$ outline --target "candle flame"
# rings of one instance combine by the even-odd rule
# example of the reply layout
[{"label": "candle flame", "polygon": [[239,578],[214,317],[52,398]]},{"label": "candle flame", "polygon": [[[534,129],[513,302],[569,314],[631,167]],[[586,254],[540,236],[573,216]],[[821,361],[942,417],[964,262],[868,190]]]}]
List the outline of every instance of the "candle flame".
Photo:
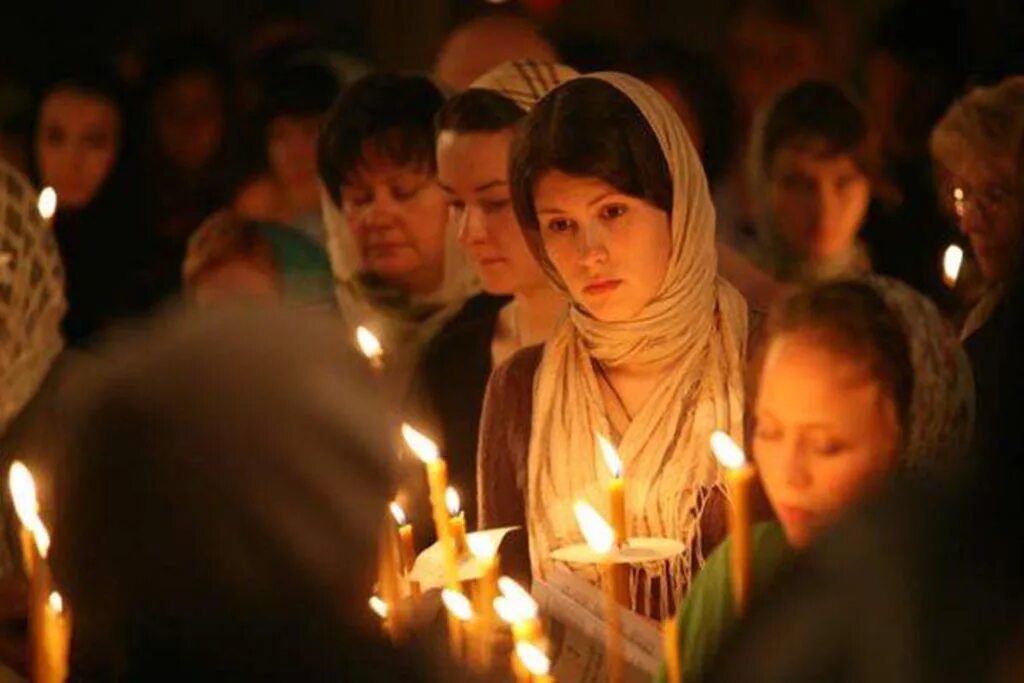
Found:
[{"label": "candle flame", "polygon": [[389,605],[382,599],[378,596],[374,595],[369,600],[369,606],[381,619],[385,619],[388,617],[390,610]]},{"label": "candle flame", "polygon": [[16,513],[22,526],[32,534],[35,543],[41,557],[46,558],[50,545],[50,536],[48,531],[39,516],[39,507],[35,482],[28,468],[21,461],[14,461],[9,469],[9,487]]},{"label": "candle flame", "polygon": [[419,459],[426,464],[437,462],[440,458],[438,447],[434,442],[405,422],[401,428],[403,438],[408,446]]},{"label": "candle flame", "polygon": [[51,187],[45,187],[40,193],[38,197],[37,208],[40,215],[44,220],[49,220],[56,212],[58,199],[56,191]]},{"label": "candle flame", "polygon": [[442,593],[442,600],[449,611],[457,618],[461,621],[470,621],[473,617],[473,609],[467,597],[461,592],[448,589],[444,589]]},{"label": "candle flame", "polygon": [[943,274],[945,283],[950,287],[956,286],[964,258],[964,253],[962,248],[955,244],[951,244],[945,251],[943,255]]},{"label": "candle flame", "polygon": [[8,483],[16,513],[22,525],[26,528],[32,530],[39,522],[39,508],[35,482],[28,468],[21,461],[14,461],[9,468]]},{"label": "candle flame", "polygon": [[722,431],[715,431],[710,437],[711,447],[716,457],[721,465],[729,469],[737,469],[744,466],[746,462],[746,457],[743,451],[728,434]]},{"label": "candle flame", "polygon": [[446,507],[452,516],[457,516],[461,511],[461,502],[459,494],[454,487],[449,486],[446,491],[445,496]]},{"label": "candle flame", "polygon": [[550,670],[550,659],[538,646],[530,642],[523,641],[516,644],[516,653],[520,660],[528,671],[535,676],[546,676]]},{"label": "candle flame", "polygon": [[516,616],[512,621],[518,621],[536,618],[539,610],[538,605],[531,594],[522,587],[519,583],[507,576],[502,576],[498,581],[498,585],[503,597],[508,601],[508,605]]},{"label": "candle flame", "polygon": [[623,464],[615,446],[605,437],[598,433],[596,437],[605,461],[614,478],[621,478],[623,471]]},{"label": "candle flame", "polygon": [[584,501],[577,501],[574,506],[575,514],[582,533],[587,543],[595,553],[607,554],[615,547],[615,532],[608,523],[594,508]]},{"label": "candle flame", "polygon": [[369,360],[377,360],[381,358],[383,354],[383,349],[377,337],[367,328],[363,326],[358,326],[356,332],[356,340],[362,354]]},{"label": "candle flame", "polygon": [[495,557],[498,549],[493,539],[487,534],[483,532],[469,534],[466,539],[467,546],[474,557],[479,560],[489,560]]},{"label": "candle flame", "polygon": [[399,526],[407,525],[408,522],[407,517],[402,507],[396,502],[392,501],[389,506],[392,515]]},{"label": "candle flame", "polygon": [[57,614],[62,614],[64,610],[63,597],[57,592],[51,592],[48,598],[48,604],[51,610]]}]

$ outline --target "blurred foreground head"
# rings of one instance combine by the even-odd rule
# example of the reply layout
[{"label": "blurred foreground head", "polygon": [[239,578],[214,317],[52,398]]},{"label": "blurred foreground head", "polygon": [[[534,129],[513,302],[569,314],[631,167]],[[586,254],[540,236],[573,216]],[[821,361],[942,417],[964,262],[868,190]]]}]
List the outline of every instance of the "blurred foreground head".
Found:
[{"label": "blurred foreground head", "polygon": [[231,309],[173,314],[138,334],[109,341],[100,351],[99,364],[82,371],[72,393],[64,463],[56,480],[55,574],[75,613],[72,670],[86,679],[224,679],[335,680],[353,672],[361,679],[408,678],[395,666],[416,666],[409,658],[394,658],[366,604],[374,581],[376,539],[392,489],[386,424],[370,390],[368,372],[335,320],[294,311]]}]

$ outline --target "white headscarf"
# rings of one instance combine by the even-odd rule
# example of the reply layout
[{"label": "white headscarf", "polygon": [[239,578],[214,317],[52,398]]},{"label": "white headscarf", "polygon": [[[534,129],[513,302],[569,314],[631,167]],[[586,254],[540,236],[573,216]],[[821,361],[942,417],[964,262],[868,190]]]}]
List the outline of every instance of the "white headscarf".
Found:
[{"label": "white headscarf", "polygon": [[38,194],[25,178],[7,164],[0,160],[0,435],[36,392],[63,346],[60,324],[67,307],[64,290],[64,272],[57,244],[52,231],[38,212]]},{"label": "white headscarf", "polygon": [[[672,249],[666,276],[656,296],[631,321],[605,322],[592,317],[579,302],[572,302],[569,319],[547,344],[536,376],[528,472],[529,536],[535,576],[543,577],[551,567],[550,553],[557,548],[582,541],[571,506],[579,497],[601,506],[610,474],[596,445],[595,432],[614,438],[593,364],[595,360],[609,367],[627,364],[668,364],[666,374],[616,444],[624,464],[628,517],[632,535],[679,539],[687,550],[670,564],[670,586],[676,598],[689,583],[693,552],[700,552],[701,516],[709,494],[722,487],[721,472],[709,449],[709,436],[715,430],[724,430],[742,440],[743,370],[747,332],[747,308],[739,293],[716,274],[715,215],[701,162],[674,110],[655,90],[633,78],[616,72],[589,75],[613,85],[634,103],[655,133],[667,162],[673,185],[671,228]],[[651,614],[651,577],[664,573],[662,564],[633,573],[633,585],[643,575],[648,582],[635,609]],[[670,597],[662,588],[660,614],[667,614]],[[554,284],[570,294],[557,275]]]}]

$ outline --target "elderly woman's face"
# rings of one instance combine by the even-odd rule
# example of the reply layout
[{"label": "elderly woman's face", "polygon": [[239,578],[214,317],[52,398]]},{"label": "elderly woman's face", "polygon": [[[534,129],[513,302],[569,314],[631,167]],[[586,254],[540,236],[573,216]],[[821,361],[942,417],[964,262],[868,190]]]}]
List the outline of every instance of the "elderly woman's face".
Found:
[{"label": "elderly woman's face", "polygon": [[79,208],[92,201],[109,175],[117,158],[121,126],[121,116],[115,104],[104,97],[69,88],[52,91],[43,101],[39,117],[36,139],[36,156],[42,183],[55,188],[61,207]]},{"label": "elderly woman's face", "polygon": [[609,322],[631,320],[658,294],[665,277],[672,248],[669,214],[646,201],[623,193],[599,178],[574,176],[554,170],[541,175],[533,197],[546,253],[568,288],[573,300],[581,304],[597,319]]},{"label": "elderly woman's face", "polygon": [[345,182],[341,189],[342,211],[356,242],[364,269],[378,275],[394,285],[415,293],[427,294],[437,289],[443,281],[448,210],[446,199],[434,176],[428,169],[394,163],[371,148],[363,155],[363,162]]},{"label": "elderly woman's face", "polygon": [[756,407],[753,452],[767,494],[791,544],[799,548],[807,544],[822,526],[833,520],[894,468],[899,438],[898,418],[891,398],[860,361],[830,349],[816,333],[794,332],[778,335],[769,346],[760,381]]},{"label": "elderly woman's face", "polygon": [[941,184],[942,201],[956,218],[961,229],[968,237],[983,276],[988,282],[1004,282],[1011,274],[1021,247],[1021,226],[1020,203],[1016,195],[1013,181],[1014,175],[1011,161],[1007,159],[967,160],[956,172],[948,171]]}]

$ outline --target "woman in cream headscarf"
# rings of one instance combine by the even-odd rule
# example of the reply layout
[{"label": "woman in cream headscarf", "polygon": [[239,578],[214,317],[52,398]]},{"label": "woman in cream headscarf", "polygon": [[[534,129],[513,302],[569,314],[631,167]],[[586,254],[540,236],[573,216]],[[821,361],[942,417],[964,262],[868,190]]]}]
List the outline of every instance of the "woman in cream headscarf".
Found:
[{"label": "woman in cream headscarf", "polygon": [[479,470],[482,524],[527,523],[532,573],[543,579],[552,568],[551,551],[581,540],[572,508],[578,498],[601,502],[610,474],[599,452],[596,434],[606,435],[617,445],[624,464],[628,522],[632,535],[668,537],[684,542],[684,551],[670,563],[666,591],[662,564],[633,569],[633,606],[646,614],[666,614],[702,561],[706,536],[720,533],[721,473],[708,448],[709,435],[717,429],[742,439],[742,371],[747,330],[747,309],[738,291],[717,276],[713,208],[699,159],[674,111],[655,91],[632,77],[608,73],[574,79],[546,96],[531,114],[514,147],[512,166],[513,200],[527,239],[554,284],[571,298],[569,317],[542,349],[524,349],[492,375],[481,430]]},{"label": "woman in cream headscarf", "polygon": [[337,284],[336,295],[347,326],[366,326],[379,337],[389,358],[388,367],[400,377],[408,373],[420,349],[478,289],[476,278],[459,245],[454,229],[448,226],[447,205],[435,178],[433,117],[444,101],[440,92],[426,77],[375,74],[358,81],[341,96],[329,113],[319,143],[318,162],[326,196],[323,200],[328,250]]}]

